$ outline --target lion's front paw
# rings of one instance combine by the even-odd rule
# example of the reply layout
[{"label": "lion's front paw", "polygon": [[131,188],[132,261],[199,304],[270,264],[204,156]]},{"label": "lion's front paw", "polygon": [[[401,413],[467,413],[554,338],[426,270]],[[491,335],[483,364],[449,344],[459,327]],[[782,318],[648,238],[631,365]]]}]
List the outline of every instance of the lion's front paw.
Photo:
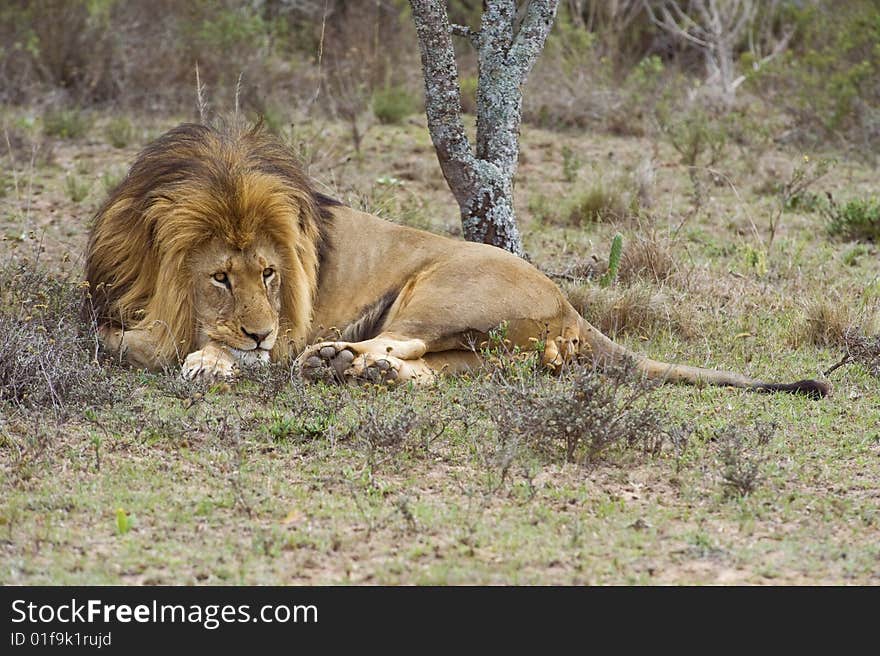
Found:
[{"label": "lion's front paw", "polygon": [[208,380],[221,379],[228,379],[234,377],[237,371],[236,362],[233,356],[226,350],[209,344],[202,349],[189,354],[183,364],[181,373],[182,377],[188,380],[199,378]]},{"label": "lion's front paw", "polygon": [[354,352],[348,348],[348,344],[344,342],[321,342],[306,349],[297,359],[304,377],[311,381],[322,380],[335,380],[341,383],[345,377],[345,372],[350,366],[355,357]]}]

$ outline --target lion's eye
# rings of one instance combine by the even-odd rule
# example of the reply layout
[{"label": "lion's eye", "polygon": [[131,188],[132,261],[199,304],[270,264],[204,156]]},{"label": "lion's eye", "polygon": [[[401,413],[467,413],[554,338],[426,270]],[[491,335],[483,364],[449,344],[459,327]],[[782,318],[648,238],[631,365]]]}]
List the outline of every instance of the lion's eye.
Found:
[{"label": "lion's eye", "polygon": [[265,268],[262,273],[264,279],[268,281],[270,278],[274,276],[275,272],[274,268],[268,267],[270,268]]},{"label": "lion's eye", "polygon": [[212,275],[214,281],[228,287],[230,285],[228,276],[226,272],[218,272]]}]

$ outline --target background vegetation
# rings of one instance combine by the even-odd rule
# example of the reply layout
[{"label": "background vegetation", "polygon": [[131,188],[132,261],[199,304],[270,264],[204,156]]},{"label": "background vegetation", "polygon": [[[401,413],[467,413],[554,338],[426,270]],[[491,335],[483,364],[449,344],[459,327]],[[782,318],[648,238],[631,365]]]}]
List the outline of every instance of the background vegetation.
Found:
[{"label": "background vegetation", "polygon": [[[880,119],[880,9],[873,0],[767,2],[735,47],[735,68],[744,78],[730,104],[712,95],[703,52],[653,23],[640,3],[563,1],[556,26],[525,90],[525,116],[515,202],[532,262],[555,278],[588,319],[626,345],[657,358],[722,367],[782,381],[828,373],[835,395],[821,402],[719,389],[647,386],[622,373],[576,368],[557,379],[536,373],[528,354],[507,352],[501,331],[488,346],[495,367],[484,375],[447,380],[427,390],[303,386],[296,371],[278,366],[229,386],[184,385],[173,372],[146,375],[108,362],[79,313],[82,258],[91,216],[143,145],[178,121],[196,119],[195,65],[218,114],[239,106],[294,146],[323,191],[392,220],[450,235],[460,234],[457,208],[442,179],[421,112],[422,82],[415,36],[405,2],[282,1],[164,2],[96,0],[9,0],[0,7],[0,538],[2,583],[220,583],[224,582],[535,583],[877,583],[880,572],[877,481],[880,476],[880,288],[878,166]],[[476,81],[473,56],[463,39],[459,45],[465,108],[472,107]],[[452,21],[475,26],[481,2],[450,2]]]}]

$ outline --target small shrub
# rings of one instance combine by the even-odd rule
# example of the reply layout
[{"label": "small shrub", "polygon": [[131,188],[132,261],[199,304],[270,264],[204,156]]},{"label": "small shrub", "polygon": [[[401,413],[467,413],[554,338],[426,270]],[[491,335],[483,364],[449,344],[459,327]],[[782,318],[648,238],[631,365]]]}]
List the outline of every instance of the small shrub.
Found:
[{"label": "small shrub", "polygon": [[335,422],[335,417],[321,412],[309,413],[302,413],[298,408],[297,415],[284,415],[276,414],[268,425],[267,430],[274,442],[293,441],[308,441],[321,438],[332,428]]},{"label": "small shrub", "polygon": [[727,495],[737,497],[745,496],[755,491],[762,478],[763,449],[773,437],[777,427],[772,423],[756,422],[753,427],[728,426],[715,432],[714,439],[718,445],[718,455],[721,465],[722,484]]},{"label": "small shrub", "polygon": [[238,50],[249,48],[256,52],[265,52],[272,35],[272,28],[258,12],[247,7],[237,8],[218,7],[209,17],[203,18],[198,24],[193,35],[196,42],[207,50],[215,49],[220,52],[234,53]]},{"label": "small shrub", "polygon": [[289,116],[279,108],[273,105],[262,107],[258,117],[262,122],[268,132],[276,136],[283,137],[285,127],[290,123]]},{"label": "small shrub", "polygon": [[[156,376],[155,380],[162,393],[170,397],[180,399],[192,404],[203,399],[211,392],[212,388],[216,389],[224,385],[207,379],[196,378],[190,381],[179,375],[179,371],[176,367],[168,366],[162,375]],[[169,434],[168,427],[163,426],[162,433]]]},{"label": "small shrub", "polygon": [[650,55],[642,60],[632,68],[623,82],[616,90],[620,98],[618,105],[606,114],[606,126],[609,132],[621,136],[644,136],[649,110],[659,99],[663,87],[665,66],[658,55]]},{"label": "small shrub", "polygon": [[405,181],[392,176],[381,176],[375,180],[375,184],[367,192],[359,193],[352,193],[348,202],[355,208],[381,217],[393,222],[423,230],[431,230],[433,226],[432,219],[427,211],[425,202],[420,196],[409,190]]},{"label": "small shrub", "polygon": [[835,163],[833,160],[818,158],[811,159],[808,155],[804,155],[802,161],[797,163],[788,179],[780,186],[777,197],[778,201],[776,209],[771,212],[769,220],[769,234],[767,247],[770,248],[779,228],[785,212],[791,207],[794,200],[807,193],[809,187],[825,176]]},{"label": "small shrub", "polygon": [[621,175],[608,180],[599,178],[593,181],[592,185],[585,189],[575,191],[567,197],[558,202],[539,196],[530,201],[529,208],[537,219],[552,224],[579,227],[590,223],[624,221],[638,215],[640,208],[637,194],[632,193],[631,181],[627,175]]},{"label": "small shrub", "polygon": [[132,123],[125,117],[117,117],[110,120],[105,126],[104,133],[107,142],[115,148],[121,149],[127,147],[134,137],[134,129]]},{"label": "small shrub", "polygon": [[418,103],[413,96],[405,87],[397,85],[386,87],[375,92],[372,99],[372,110],[377,119],[384,124],[401,124],[405,118],[418,111]]},{"label": "small shrub", "polygon": [[611,61],[602,57],[597,46],[596,34],[560,19],[548,37],[546,45],[533,73],[529,77],[528,86],[523,97],[523,120],[551,129],[563,126],[580,128],[601,123],[604,117],[613,111],[616,98],[608,91],[609,83],[613,76],[613,66]]},{"label": "small shrub", "polygon": [[107,169],[101,175],[101,183],[105,193],[108,194],[116,188],[125,176],[125,171],[122,169]]},{"label": "small shrub", "polygon": [[852,240],[862,240],[880,243],[880,198],[872,197],[860,199],[852,199],[841,205],[833,204],[825,211],[828,218],[827,230],[831,235]]},{"label": "small shrub", "polygon": [[46,112],[43,116],[43,130],[46,135],[67,139],[76,139],[85,136],[92,124],[92,117],[82,110],[72,108],[66,109],[53,109]]},{"label": "small shrub", "polygon": [[870,336],[864,333],[859,327],[851,326],[845,330],[842,341],[845,351],[842,359],[823,373],[827,376],[838,368],[847,364],[854,363],[864,368],[870,375],[880,378],[880,333]]},{"label": "small shrub", "polygon": [[478,351],[490,370],[509,378],[524,379],[530,377],[539,372],[546,372],[541,363],[546,341],[539,339],[534,341],[531,348],[524,349],[517,345],[513,345],[508,337],[509,323],[505,321],[488,331],[487,340],[479,344],[473,344],[472,348]]},{"label": "small shrub", "polygon": [[58,416],[65,416],[74,407],[85,404],[96,405],[117,399],[119,390],[97,359],[98,350],[93,328],[79,323],[81,295],[77,281],[40,271],[32,264],[5,264],[0,270],[0,400],[19,408],[53,412]]},{"label": "small shrub", "polygon": [[562,222],[568,225],[579,226],[593,222],[621,220],[628,215],[628,203],[619,187],[604,184],[600,181],[584,191],[576,194],[565,201],[561,209],[561,216]]},{"label": "small shrub", "polygon": [[869,248],[863,244],[857,243],[843,253],[840,260],[847,266],[854,266],[858,265],[860,259],[864,256],[869,254],[870,252]]},{"label": "small shrub", "polygon": [[635,374],[630,365],[612,369],[605,376],[588,366],[575,366],[558,378],[543,376],[511,378],[497,375],[484,393],[491,396],[487,402],[492,420],[502,440],[527,444],[538,452],[553,456],[562,451],[566,460],[573,462],[593,462],[616,446],[626,447],[639,446],[645,451],[658,454],[668,434],[666,416],[650,402],[649,393],[654,387]]},{"label": "small shrub", "polygon": [[745,244],[741,250],[741,256],[743,267],[749,272],[760,278],[764,277],[768,273],[767,251],[761,247],[756,247],[751,244]]},{"label": "small shrub", "polygon": [[528,210],[532,215],[535,220],[544,223],[553,223],[556,218],[555,207],[548,197],[542,194],[530,195],[528,202]]},{"label": "small shrub", "polygon": [[[808,213],[822,212],[829,208],[829,195],[826,193],[818,193],[807,191],[802,191],[792,195],[787,200],[786,209]],[[773,193],[779,193],[779,189],[778,185],[774,185]]]},{"label": "small shrub", "polygon": [[[340,414],[346,398],[338,388],[331,388],[325,393],[317,393],[316,388],[304,385],[297,371],[296,380],[292,380],[283,400],[285,405],[291,405],[296,409],[291,413],[282,412],[278,409],[274,410],[270,420],[266,425],[266,430],[273,442],[285,442],[304,443],[319,439],[334,438],[340,423]],[[293,373],[293,367],[277,367],[274,376],[280,375],[283,381],[285,368],[288,373]],[[262,379],[274,375],[271,372],[261,369],[254,374]],[[267,400],[272,397],[267,394]]]},{"label": "small shrub", "polygon": [[872,336],[866,335],[856,328],[852,328],[847,330],[844,336],[844,341],[850,360],[865,368],[872,376],[880,378],[880,334],[876,334]]},{"label": "small shrub", "polygon": [[689,167],[709,167],[721,160],[725,153],[729,138],[728,128],[724,119],[709,112],[700,105],[695,104],[684,110],[660,102],[656,116],[661,132],[680,155],[681,163]]},{"label": "small shrub", "polygon": [[852,0],[846,3],[823,0],[818,2],[786,3],[785,17],[794,29],[794,35],[787,51],[752,76],[760,91],[772,103],[783,108],[795,121],[794,137],[802,142],[815,143],[824,139],[837,141],[842,137],[862,146],[857,151],[864,154],[876,153],[876,146],[880,140],[877,109],[880,98],[880,86],[876,83],[880,72],[877,44],[880,40],[880,9],[874,0]]},{"label": "small shrub", "polygon": [[347,436],[357,440],[367,448],[367,464],[370,471],[380,463],[380,454],[389,452],[426,453],[433,442],[442,436],[450,425],[461,418],[460,408],[440,406],[425,407],[417,403],[414,395],[407,390],[389,391],[380,386],[375,386],[366,390],[365,398],[360,399],[357,409],[357,417]]}]

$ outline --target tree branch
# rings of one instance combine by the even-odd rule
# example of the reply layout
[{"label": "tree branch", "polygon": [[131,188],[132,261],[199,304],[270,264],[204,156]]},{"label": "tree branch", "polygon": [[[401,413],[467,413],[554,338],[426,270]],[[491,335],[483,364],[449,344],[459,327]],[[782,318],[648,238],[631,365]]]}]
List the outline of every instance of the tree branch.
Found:
[{"label": "tree branch", "polygon": [[428,125],[441,167],[451,189],[461,204],[463,196],[470,193],[473,185],[475,158],[461,118],[461,104],[458,73],[445,4],[436,0],[410,0],[418,37],[425,80],[425,100]]},{"label": "tree branch", "polygon": [[466,26],[457,24],[450,24],[450,33],[454,36],[458,36],[466,38],[474,49],[479,49],[479,44],[480,32],[472,30],[472,29]]},{"label": "tree branch", "polygon": [[524,82],[542,49],[553,24],[558,6],[558,0],[529,0],[525,15],[511,47],[510,60],[517,68],[520,78]]}]

